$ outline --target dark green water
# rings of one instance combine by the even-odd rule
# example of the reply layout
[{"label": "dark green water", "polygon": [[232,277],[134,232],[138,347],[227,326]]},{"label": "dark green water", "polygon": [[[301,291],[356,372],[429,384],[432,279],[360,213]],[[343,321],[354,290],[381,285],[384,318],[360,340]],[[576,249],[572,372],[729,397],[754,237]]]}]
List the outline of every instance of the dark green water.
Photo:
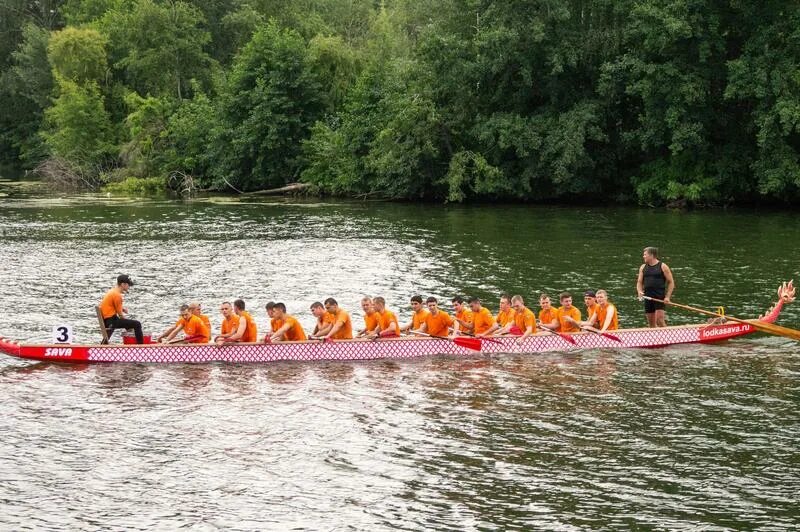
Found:
[{"label": "dark green water", "polygon": [[[797,494],[800,489],[800,349],[789,340],[756,336],[723,344],[652,350],[363,363],[192,367],[35,365],[8,358],[0,359],[0,388],[5,392],[0,431],[0,527],[34,528],[363,529],[595,529],[599,528],[792,529],[798,525]],[[521,293],[531,304],[539,293],[605,288],[621,311],[623,327],[643,326],[643,316],[635,294],[635,278],[644,245],[660,246],[677,279],[676,301],[708,307],[724,304],[730,314],[751,318],[767,309],[781,280],[800,279],[800,226],[795,212],[726,211],[674,212],[609,207],[455,206],[347,202],[207,198],[188,203],[45,193],[18,183],[0,182],[0,334],[24,340],[47,340],[54,323],[72,323],[80,340],[96,341],[92,307],[121,271],[138,280],[126,303],[153,333],[173,322],[179,304],[197,299],[213,312],[219,302],[243,296],[265,329],[264,302],[281,299],[309,327],[308,304],[332,295],[359,320],[358,303],[362,294],[383,295],[405,321],[409,295],[478,294],[495,310],[500,293]],[[800,304],[783,311],[781,324],[800,328]],[[699,321],[694,315],[670,311],[671,324]]]}]

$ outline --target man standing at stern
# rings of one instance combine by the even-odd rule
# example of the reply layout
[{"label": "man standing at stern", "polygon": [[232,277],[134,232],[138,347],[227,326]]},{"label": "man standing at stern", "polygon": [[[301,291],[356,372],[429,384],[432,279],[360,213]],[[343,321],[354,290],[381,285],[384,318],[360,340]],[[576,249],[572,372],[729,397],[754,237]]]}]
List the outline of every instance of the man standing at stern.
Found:
[{"label": "man standing at stern", "polygon": [[645,296],[662,300],[665,303],[645,299],[644,306],[648,327],[666,327],[665,304],[669,302],[675,287],[675,282],[670,268],[658,259],[658,247],[646,247],[643,251],[643,263],[640,267],[637,280],[637,292],[640,299]]}]

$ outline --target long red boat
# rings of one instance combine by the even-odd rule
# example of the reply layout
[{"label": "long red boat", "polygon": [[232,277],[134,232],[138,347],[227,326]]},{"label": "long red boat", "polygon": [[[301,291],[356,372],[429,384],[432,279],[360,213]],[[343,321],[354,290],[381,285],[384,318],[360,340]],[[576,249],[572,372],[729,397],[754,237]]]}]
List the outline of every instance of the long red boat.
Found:
[{"label": "long red boat", "polygon": [[473,356],[477,353],[487,354],[516,353],[529,354],[594,349],[654,348],[680,344],[717,342],[750,334],[757,331],[754,322],[775,323],[784,305],[793,299],[784,286],[778,291],[779,301],[762,317],[745,323],[729,321],[657,328],[621,329],[604,336],[589,332],[558,335],[541,332],[518,343],[516,337],[502,337],[461,342],[450,339],[404,337],[373,340],[366,339],[272,343],[238,343],[219,346],[212,344],[157,344],[135,345],[113,344],[82,345],[60,344],[21,344],[0,336],[0,351],[12,356],[31,360],[74,363],[113,362],[136,363],[261,363],[283,361],[347,361],[381,359],[402,359],[438,355],[461,356]]}]

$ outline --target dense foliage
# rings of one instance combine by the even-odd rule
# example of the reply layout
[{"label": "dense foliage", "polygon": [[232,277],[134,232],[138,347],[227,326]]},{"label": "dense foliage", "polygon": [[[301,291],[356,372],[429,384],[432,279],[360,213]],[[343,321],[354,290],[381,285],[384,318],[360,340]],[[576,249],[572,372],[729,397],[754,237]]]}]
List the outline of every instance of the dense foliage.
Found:
[{"label": "dense foliage", "polygon": [[135,178],[174,187],[174,175],[188,176],[201,188],[244,191],[276,187],[299,180],[313,184],[319,192],[350,196],[466,201],[477,199],[635,201],[645,204],[681,203],[726,205],[735,202],[795,202],[800,199],[800,3],[766,0],[384,0],[4,0],[0,16],[0,162],[35,167],[57,159],[55,167],[94,177],[87,183],[123,182],[116,188],[136,190]]}]

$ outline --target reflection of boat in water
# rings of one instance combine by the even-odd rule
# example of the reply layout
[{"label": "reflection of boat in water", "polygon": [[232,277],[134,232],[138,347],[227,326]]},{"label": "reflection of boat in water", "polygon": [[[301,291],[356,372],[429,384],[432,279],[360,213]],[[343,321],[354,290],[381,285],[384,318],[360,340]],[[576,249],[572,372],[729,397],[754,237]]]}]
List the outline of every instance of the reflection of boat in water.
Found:
[{"label": "reflection of boat in water", "polygon": [[[602,348],[615,349],[660,347],[683,344],[716,342],[750,334],[758,329],[751,324],[756,320],[746,320],[750,323],[726,321],[721,323],[674,326],[654,329],[649,328],[617,330],[609,337],[587,332],[569,334],[575,344],[558,335],[542,333],[529,337],[520,344],[514,336],[479,340],[477,349],[472,349],[448,339],[399,337],[376,340],[360,339],[325,342],[313,341],[260,344],[226,344],[220,347],[213,344],[192,344],[170,345],[158,344],[136,345],[47,345],[21,344],[0,337],[0,351],[18,358],[56,362],[199,363],[221,362],[234,363],[262,363],[282,361],[401,359],[435,355],[470,356],[477,354],[523,353],[528,354]],[[780,294],[781,298],[759,322],[773,323],[777,319],[783,304],[791,299]]]}]

